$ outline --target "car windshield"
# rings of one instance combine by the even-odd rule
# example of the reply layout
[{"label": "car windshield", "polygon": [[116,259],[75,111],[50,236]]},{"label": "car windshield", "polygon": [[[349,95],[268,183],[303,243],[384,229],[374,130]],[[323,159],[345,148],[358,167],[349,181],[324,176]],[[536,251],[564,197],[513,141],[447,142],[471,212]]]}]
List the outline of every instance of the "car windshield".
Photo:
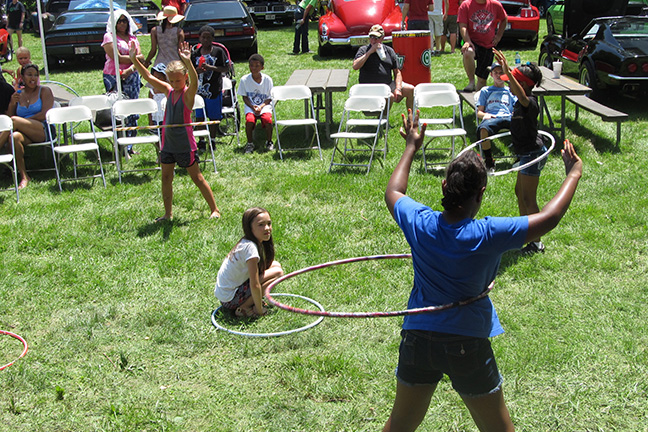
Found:
[{"label": "car windshield", "polygon": [[[110,4],[109,0],[71,0],[68,9],[71,10],[97,9],[110,9]],[[122,0],[118,1],[113,1],[114,7],[117,9],[126,9],[126,2]]]},{"label": "car windshield", "polygon": [[612,33],[615,37],[644,37],[648,36],[648,20],[643,20],[639,21],[620,21],[614,22],[610,24],[610,29]]},{"label": "car windshield", "polygon": [[238,2],[218,2],[218,7],[215,7],[214,2],[199,2],[191,3],[186,15],[186,21],[197,21],[230,18],[243,18],[246,16],[242,5]]},{"label": "car windshield", "polygon": [[108,21],[108,13],[74,13],[72,14],[64,14],[58,17],[55,24],[58,26],[63,25],[84,25],[97,23],[104,24]]}]

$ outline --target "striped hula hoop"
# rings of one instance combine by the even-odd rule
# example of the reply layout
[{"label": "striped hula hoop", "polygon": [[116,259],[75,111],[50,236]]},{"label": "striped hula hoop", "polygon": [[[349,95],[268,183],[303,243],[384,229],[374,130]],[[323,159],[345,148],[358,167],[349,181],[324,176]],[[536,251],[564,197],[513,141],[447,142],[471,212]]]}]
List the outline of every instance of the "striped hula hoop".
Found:
[{"label": "striped hula hoop", "polygon": [[436,312],[472,303],[488,296],[494,285],[494,281],[479,295],[468,299],[442,305],[438,305],[419,308],[396,311],[352,312],[321,311],[303,309],[283,304],[274,299],[270,291],[277,285],[282,282],[298,275],[328,267],[357,262],[374,260],[411,258],[411,254],[388,254],[384,255],[367,256],[345,259],[329,262],[312,266],[290,273],[279,278],[268,286],[265,293],[266,300],[271,304],[277,307],[291,312],[324,317],[345,318],[366,318],[391,317]]},{"label": "striped hula hoop", "polygon": [[[529,162],[506,170],[498,171],[488,171],[488,176],[500,176],[514,172],[517,172],[535,164],[548,156],[553,150],[555,146],[555,138],[549,133],[545,131],[539,130],[538,133],[547,137],[548,137],[551,143],[550,147],[541,155]],[[474,143],[462,150],[457,156],[458,157],[467,151],[481,145],[481,143],[487,140],[492,140],[511,135],[510,131],[490,136]]]},{"label": "striped hula hoop", "polygon": [[167,128],[183,127],[194,126],[199,126],[216,124],[220,124],[220,120],[210,120],[212,121],[195,122],[179,124],[172,124],[150,125],[143,126],[121,127],[117,127],[113,130],[118,131],[146,130],[151,130]]},{"label": "striped hula hoop", "polygon": [[2,366],[0,366],[0,370],[2,370],[12,365],[18,360],[23,357],[24,357],[28,350],[28,345],[26,341],[20,336],[14,333],[8,331],[2,330],[0,330],[0,334],[7,335],[19,340],[23,345],[23,350],[19,357],[17,358],[13,361]]}]

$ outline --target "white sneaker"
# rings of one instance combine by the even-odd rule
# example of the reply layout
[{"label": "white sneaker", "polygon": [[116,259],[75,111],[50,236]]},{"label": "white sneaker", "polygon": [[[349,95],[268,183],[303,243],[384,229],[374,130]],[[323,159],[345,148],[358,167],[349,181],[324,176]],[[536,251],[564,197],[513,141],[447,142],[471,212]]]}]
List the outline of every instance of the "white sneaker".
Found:
[{"label": "white sneaker", "polygon": [[274,151],[275,147],[274,146],[273,141],[270,140],[266,142],[266,149],[268,152],[273,151]]},{"label": "white sneaker", "polygon": [[253,153],[254,149],[254,144],[252,143],[247,143],[245,147],[245,154],[249,154]]}]

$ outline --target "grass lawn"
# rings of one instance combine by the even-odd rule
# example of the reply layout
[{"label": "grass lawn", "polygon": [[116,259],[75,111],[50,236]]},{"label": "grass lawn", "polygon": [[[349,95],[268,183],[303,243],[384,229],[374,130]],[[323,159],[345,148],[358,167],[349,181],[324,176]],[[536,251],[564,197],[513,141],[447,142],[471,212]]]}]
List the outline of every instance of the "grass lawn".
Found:
[{"label": "grass lawn", "polygon": [[[128,175],[120,185],[113,165],[107,166],[108,186],[105,190],[98,181],[66,184],[60,194],[52,173],[35,173],[17,205],[10,191],[0,194],[0,328],[22,335],[31,346],[25,358],[0,373],[0,431],[380,431],[392,407],[401,319],[327,319],[307,332],[274,339],[243,338],[215,330],[209,316],[218,303],[212,293],[220,263],[242,234],[241,215],[247,207],[261,205],[272,214],[277,258],[288,272],[335,259],[377,254],[408,252],[407,244],[383,203],[384,188],[404,146],[396,128],[390,130],[388,160],[376,163],[368,175],[354,170],[327,172],[333,144],[323,141],[324,162],[313,153],[290,154],[282,162],[274,152],[248,155],[231,143],[216,148],[218,175],[203,168],[223,215],[220,221],[207,220],[208,207],[187,175],[179,170],[174,183],[174,223],[154,224],[152,219],[163,214],[159,172]],[[584,175],[572,206],[558,228],[544,238],[547,253],[529,258],[505,254],[492,296],[506,333],[493,341],[511,414],[519,431],[648,431],[648,317],[645,300],[648,294],[647,182],[648,118],[644,100],[614,98],[609,104],[629,114],[619,149],[615,145],[615,126],[583,112],[578,123],[568,120],[567,134],[584,161]],[[395,310],[405,308],[412,281],[411,263],[406,259],[353,264],[298,276],[277,287],[276,292],[302,294],[318,301],[331,311]],[[316,55],[291,56],[292,28],[261,28],[259,47],[275,85],[284,83],[295,68],[351,68],[351,52],[322,60]],[[421,430],[476,431],[461,400],[445,379],[439,386]],[[480,215],[517,215],[513,175],[491,178]],[[86,95],[103,93],[101,65],[77,64],[50,74]],[[280,311],[256,322],[224,321],[234,328],[258,333],[305,325],[313,319]],[[412,197],[440,209],[441,174],[424,174],[415,164],[408,192]],[[466,84],[459,55],[432,58],[432,79],[462,87]],[[553,196],[565,176],[558,150],[548,160],[538,191],[541,206]],[[22,347],[17,340],[0,335],[0,365],[15,359]],[[524,60],[537,60],[538,52],[509,44],[503,47],[510,60],[519,49]],[[24,36],[36,63],[42,62],[39,39]],[[28,153],[27,167],[45,163],[41,152]],[[146,150],[129,163],[142,165],[154,155]],[[339,120],[344,98],[336,93],[334,119]],[[474,138],[474,113],[464,115],[469,133]],[[396,124],[405,106],[399,103],[390,118]],[[237,77],[247,72],[246,62],[237,60]],[[109,144],[103,144],[103,156],[112,161]],[[560,108],[558,99],[549,101],[553,113]],[[311,28],[311,49],[316,50],[315,33]],[[357,73],[352,70],[350,84],[357,83]],[[4,170],[0,182],[11,183]]]}]

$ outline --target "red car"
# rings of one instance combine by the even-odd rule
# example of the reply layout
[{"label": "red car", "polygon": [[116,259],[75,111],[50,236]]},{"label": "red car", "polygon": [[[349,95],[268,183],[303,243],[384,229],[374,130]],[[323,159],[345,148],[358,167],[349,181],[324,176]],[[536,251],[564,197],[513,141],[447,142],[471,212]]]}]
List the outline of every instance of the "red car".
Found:
[{"label": "red car", "polygon": [[534,48],[537,46],[538,38],[540,15],[538,8],[532,5],[530,0],[500,0],[508,16],[508,24],[505,32],[503,38],[521,41]]},{"label": "red car", "polygon": [[372,25],[381,24],[385,31],[385,42],[391,42],[391,32],[400,31],[402,14],[400,7],[395,0],[329,0],[326,13],[320,17],[318,29],[319,41],[318,54],[323,57],[331,54],[335,46],[352,46],[356,47],[370,43],[368,33]]}]

